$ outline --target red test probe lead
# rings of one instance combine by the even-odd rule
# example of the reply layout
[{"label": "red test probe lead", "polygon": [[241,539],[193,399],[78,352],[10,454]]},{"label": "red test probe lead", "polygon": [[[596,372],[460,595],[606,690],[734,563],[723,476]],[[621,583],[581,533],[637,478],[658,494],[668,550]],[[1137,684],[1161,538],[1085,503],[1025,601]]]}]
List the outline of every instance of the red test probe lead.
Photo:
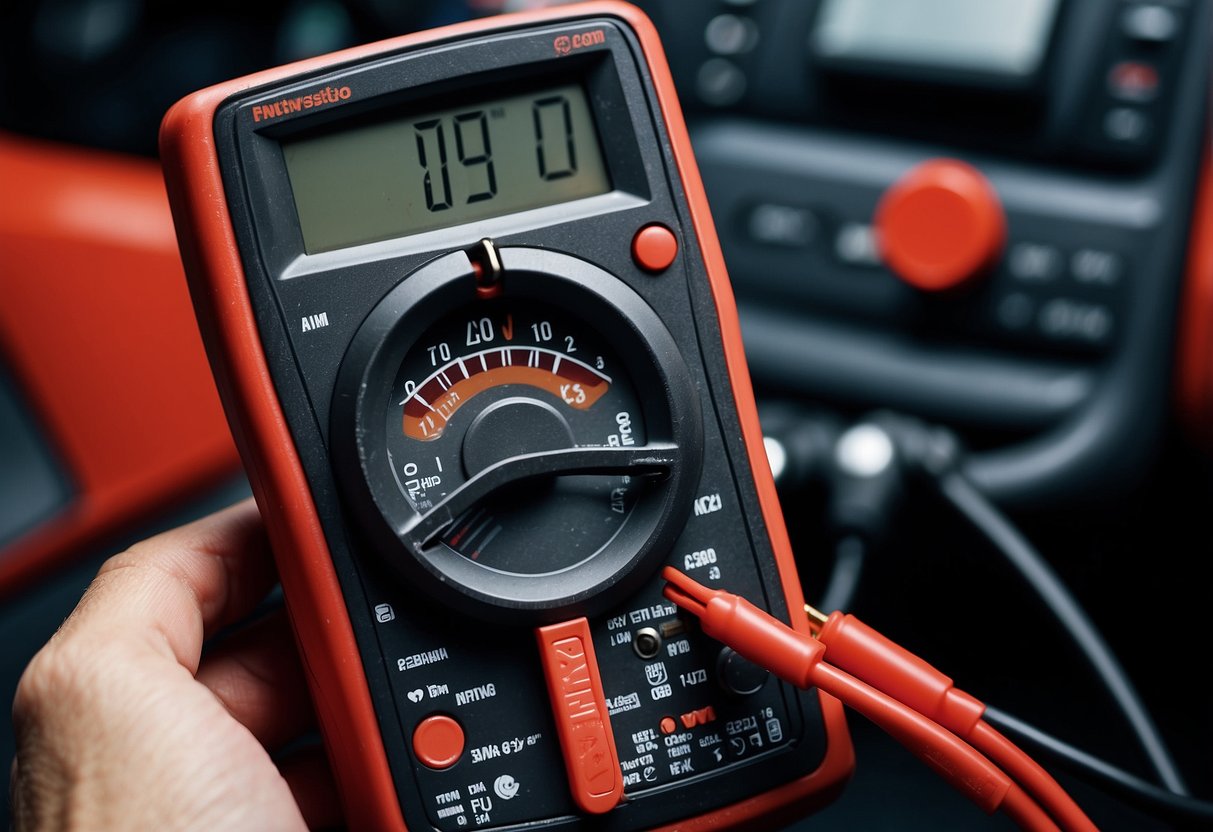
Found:
[{"label": "red test probe lead", "polygon": [[817,639],[825,646],[828,661],[875,688],[896,698],[970,744],[1022,785],[1063,828],[1093,832],[1096,827],[1065,791],[1044,769],[1010,741],[982,719],[985,705],[970,695],[954,687],[953,680],[929,664],[854,617],[836,611],[827,616],[807,605],[805,610]]},{"label": "red test probe lead", "polygon": [[664,591],[667,598],[699,618],[704,632],[786,681],[801,688],[817,687],[873,721],[989,814],[1001,809],[1022,828],[1038,832],[1062,828],[1070,832],[1094,832],[1095,826],[1056,782],[1025,754],[980,719],[985,705],[953,687],[951,679],[850,616],[826,616],[806,607],[818,638],[797,632],[735,594],[707,588],[670,566],[662,574],[669,583]]}]

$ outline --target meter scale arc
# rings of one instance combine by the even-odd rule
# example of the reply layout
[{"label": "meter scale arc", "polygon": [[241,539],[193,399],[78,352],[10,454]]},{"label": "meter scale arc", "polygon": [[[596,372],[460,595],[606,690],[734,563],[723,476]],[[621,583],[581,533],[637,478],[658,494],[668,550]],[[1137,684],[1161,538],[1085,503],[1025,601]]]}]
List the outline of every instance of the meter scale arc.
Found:
[{"label": "meter scale arc", "polygon": [[[414,386],[412,395],[400,402],[404,406],[403,433],[412,439],[435,440],[443,434],[446,424],[458,409],[471,398],[487,389],[506,384],[527,385],[559,396],[565,404],[579,410],[591,408],[610,388],[612,378],[580,361],[546,347],[505,346],[485,349],[455,358],[435,371],[421,383]],[[482,317],[481,322],[487,325],[487,341],[493,338],[491,319]],[[480,322],[471,322],[469,326],[469,340],[473,337],[473,328]],[[566,336],[571,351],[575,349],[573,336]],[[512,315],[507,315],[506,333],[512,325]]]},{"label": "meter scale arc", "polygon": [[445,603],[484,616],[534,622],[605,609],[652,574],[684,521],[702,462],[702,416],[688,370],[670,333],[650,306],[618,278],[585,261],[559,252],[522,247],[498,250],[487,240],[478,248],[441,257],[406,277],[382,299],[358,331],[342,364],[333,411],[334,463],[348,495],[370,498],[349,500],[389,565]]},{"label": "meter scale arc", "polygon": [[[415,510],[428,510],[473,476],[506,459],[520,455],[580,447],[631,447],[645,444],[645,433],[637,395],[613,350],[588,325],[565,311],[534,303],[489,302],[459,310],[421,336],[402,364],[393,395],[398,404],[387,413],[388,456],[398,488]],[[576,475],[518,481],[459,513],[440,539],[445,546],[484,567],[514,574],[552,574],[594,556],[626,524],[646,479],[625,475]]]}]

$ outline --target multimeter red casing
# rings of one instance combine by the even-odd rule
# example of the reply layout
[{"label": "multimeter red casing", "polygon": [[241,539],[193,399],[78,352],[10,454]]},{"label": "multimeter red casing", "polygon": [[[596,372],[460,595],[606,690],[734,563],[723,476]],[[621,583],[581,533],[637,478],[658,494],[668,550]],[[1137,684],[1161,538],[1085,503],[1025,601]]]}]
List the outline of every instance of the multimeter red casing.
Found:
[{"label": "multimeter red casing", "polygon": [[[506,827],[544,820],[556,828],[576,826],[583,817],[566,807],[552,817],[511,819],[500,796],[493,816],[463,810],[474,792],[465,777],[449,792],[445,827],[429,804],[437,777],[408,756],[411,706],[399,696],[394,655],[386,655],[372,610],[380,596],[376,570],[365,565],[329,467],[325,421],[310,374],[332,381],[334,357],[309,357],[309,347],[287,326],[314,311],[298,298],[330,298],[331,319],[350,318],[317,353],[339,353],[374,299],[341,306],[352,284],[335,285],[320,267],[310,270],[297,239],[267,228],[265,194],[281,194],[274,166],[256,167],[281,135],[362,108],[400,105],[402,92],[435,97],[501,70],[546,79],[591,61],[612,62],[643,160],[631,173],[618,170],[617,149],[608,148],[616,188],[630,176],[646,199],[597,217],[501,232],[497,245],[564,250],[624,276],[641,291],[676,280],[682,320],[666,323],[696,346],[688,350],[716,451],[717,486],[752,540],[755,590],[767,595],[771,610],[804,631],[803,597],[763,445],[731,290],[673,85],[655,30],[641,11],[621,2],[596,2],[455,25],[281,67],[201,91],[180,102],[166,116],[160,136],[168,189],[199,322],[225,408],[273,545],[288,606],[349,825],[357,830],[407,828]],[[852,771],[853,756],[840,703],[815,692],[799,693],[772,680],[766,689],[787,706],[787,738],[765,734],[772,749],[704,773],[685,764],[680,778],[632,790],[617,808],[593,820],[594,828],[627,830],[641,828],[711,829],[790,820],[831,799]],[[434,257],[471,247],[481,234],[455,229],[424,251],[378,247],[370,257],[391,264],[375,273],[384,291]],[[668,274],[648,274],[635,263],[634,232],[656,222],[672,228],[680,248]],[[436,627],[422,602],[414,612],[396,587],[396,609]],[[386,69],[408,59],[418,71],[385,84]],[[340,253],[316,260],[338,273],[353,255]],[[496,721],[508,722],[526,707],[509,701]],[[308,108],[271,109],[274,101],[306,99]],[[297,295],[319,276],[330,281],[320,293]],[[626,650],[616,650],[609,664],[598,644],[604,668],[620,667]],[[655,730],[642,736],[662,756]],[[291,206],[273,203],[275,214],[288,215]],[[539,744],[556,742],[548,725]],[[646,701],[643,714],[661,713]],[[519,639],[535,648],[524,628]],[[655,573],[649,589],[660,592]]]}]

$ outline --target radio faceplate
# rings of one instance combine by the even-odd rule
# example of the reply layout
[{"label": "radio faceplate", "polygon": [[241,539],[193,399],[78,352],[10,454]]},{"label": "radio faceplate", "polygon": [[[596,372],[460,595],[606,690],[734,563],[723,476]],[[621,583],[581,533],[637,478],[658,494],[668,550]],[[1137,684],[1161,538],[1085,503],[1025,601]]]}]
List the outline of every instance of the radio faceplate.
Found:
[{"label": "radio faceplate", "polygon": [[[719,0],[687,10],[673,1],[653,0],[647,4],[669,42],[672,63],[691,116],[692,135],[739,298],[751,367],[764,395],[812,400],[847,413],[889,407],[948,424],[963,433],[973,449],[968,474],[1004,505],[1043,507],[1112,498],[1139,482],[1163,434],[1173,396],[1173,361],[1194,195],[1208,136],[1210,6],[1206,3],[1109,0],[1059,3],[1035,75],[1010,85],[952,66],[921,73],[902,63],[823,59],[812,44],[829,8],[868,8],[867,0],[773,1],[741,6]],[[911,169],[939,158],[964,162],[984,174],[1005,212],[1007,238],[993,265],[960,292],[926,294],[904,284],[885,263],[877,220],[882,199]],[[1039,7],[998,3],[971,9],[973,15]]]},{"label": "radio faceplate", "polygon": [[751,5],[715,0],[687,9],[677,0],[645,0],[666,39],[686,109],[698,114],[721,113],[865,132],[1087,169],[1142,170],[1166,150],[1167,130],[1185,73],[1184,64],[1197,32],[1207,39],[1200,4],[1188,1],[1119,0],[992,2],[976,7],[959,0],[900,3],[894,12],[866,0],[769,0]]}]

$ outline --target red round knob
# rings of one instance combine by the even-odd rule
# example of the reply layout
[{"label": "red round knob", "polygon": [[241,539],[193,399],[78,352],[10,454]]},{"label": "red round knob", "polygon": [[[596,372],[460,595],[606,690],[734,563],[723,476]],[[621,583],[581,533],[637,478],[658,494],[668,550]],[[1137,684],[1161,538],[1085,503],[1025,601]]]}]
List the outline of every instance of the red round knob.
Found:
[{"label": "red round knob", "polygon": [[943,291],[958,288],[981,276],[1000,256],[1006,239],[1006,219],[996,192],[980,171],[968,164],[950,159],[934,159],[916,166],[889,188],[877,208],[875,224],[882,257],[887,265],[908,284],[924,291]]},{"label": "red round knob", "polygon": [[418,759],[428,767],[440,770],[448,768],[456,763],[464,752],[465,740],[464,731],[458,722],[451,717],[443,714],[435,714],[426,717],[419,722],[413,732],[413,749]]}]

